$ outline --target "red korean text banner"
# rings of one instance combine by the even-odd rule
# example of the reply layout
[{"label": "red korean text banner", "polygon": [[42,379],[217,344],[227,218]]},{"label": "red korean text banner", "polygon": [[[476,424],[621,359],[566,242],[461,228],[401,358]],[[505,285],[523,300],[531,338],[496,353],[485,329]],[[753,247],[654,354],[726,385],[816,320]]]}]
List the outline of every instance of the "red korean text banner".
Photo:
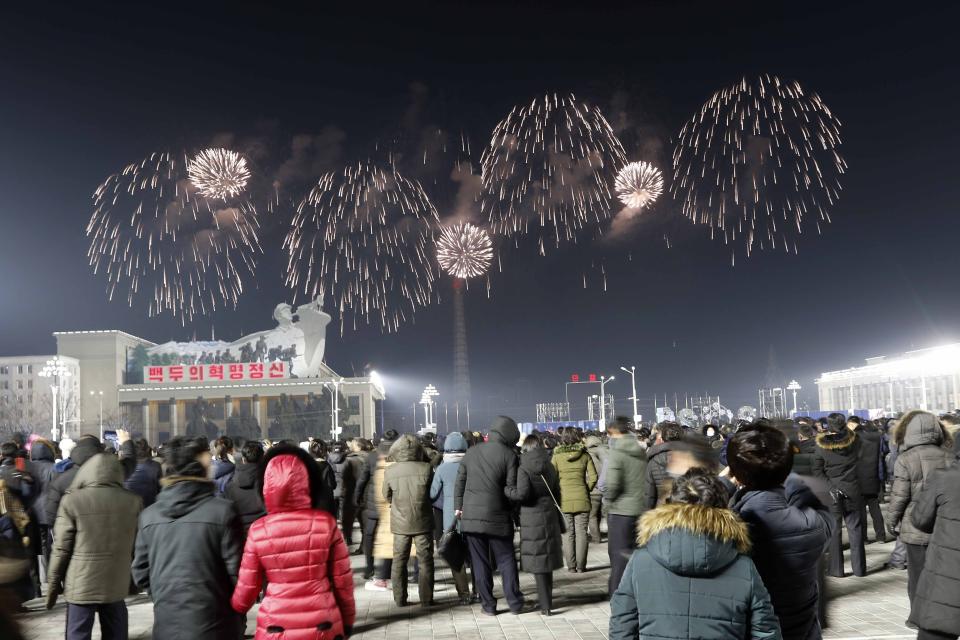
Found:
[{"label": "red korean text banner", "polygon": [[251,381],[289,378],[287,362],[252,362],[247,363],[181,365],[149,366],[143,367],[143,378],[146,383],[168,383],[218,381]]}]

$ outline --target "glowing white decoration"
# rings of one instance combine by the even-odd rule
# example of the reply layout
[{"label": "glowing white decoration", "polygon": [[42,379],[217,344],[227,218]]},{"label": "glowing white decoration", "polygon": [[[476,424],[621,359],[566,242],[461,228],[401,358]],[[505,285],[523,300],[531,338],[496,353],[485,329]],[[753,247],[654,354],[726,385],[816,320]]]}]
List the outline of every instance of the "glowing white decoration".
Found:
[{"label": "glowing white decoration", "polygon": [[662,173],[653,165],[644,161],[628,163],[618,174],[614,185],[619,199],[626,206],[633,209],[641,209],[655,202],[662,192],[664,186]]},{"label": "glowing white decoration", "polygon": [[462,222],[444,228],[437,242],[437,256],[440,266],[447,272],[457,278],[466,279],[483,275],[489,269],[493,255],[492,242],[488,232],[470,223]]},{"label": "glowing white decoration", "polygon": [[239,195],[245,188],[250,178],[250,173],[245,158],[236,152],[220,148],[212,148],[201,151],[189,162],[187,169],[190,182],[206,197],[225,199]]}]

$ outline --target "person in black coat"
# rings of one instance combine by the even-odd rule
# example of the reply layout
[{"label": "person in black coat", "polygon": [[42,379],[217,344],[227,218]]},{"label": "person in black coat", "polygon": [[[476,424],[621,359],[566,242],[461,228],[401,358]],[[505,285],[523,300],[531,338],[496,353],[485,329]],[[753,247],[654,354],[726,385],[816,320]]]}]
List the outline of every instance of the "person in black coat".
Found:
[{"label": "person in black coat", "polygon": [[172,474],[163,479],[164,487],[153,505],[140,513],[132,572],[134,582],[142,589],[149,591],[154,604],[154,622],[152,638],[156,640],[236,640],[242,632],[242,620],[231,608],[231,597],[237,581],[242,551],[242,529],[236,509],[230,500],[214,496],[215,484],[207,479],[211,464],[211,456],[206,438],[200,437],[190,439],[179,437],[170,441],[165,448],[165,457]]},{"label": "person in black coat", "polygon": [[266,514],[264,503],[257,484],[259,464],[264,456],[264,449],[260,442],[253,440],[246,442],[240,450],[240,463],[236,467],[234,474],[224,493],[225,497],[233,502],[239,514],[245,537],[252,523]]},{"label": "person in black coat", "polygon": [[833,519],[828,510],[797,475],[790,474],[794,456],[789,440],[778,429],[765,425],[751,425],[739,431],[730,441],[727,456],[731,476],[739,486],[730,503],[730,507],[749,526],[753,561],[768,591],[785,640],[812,640],[822,637],[818,620],[819,590],[818,586],[819,562],[830,538]]},{"label": "person in black coat", "polygon": [[454,493],[454,509],[461,522],[461,530],[467,539],[477,591],[480,596],[483,614],[496,615],[496,601],[492,593],[493,580],[490,558],[492,553],[502,577],[505,597],[513,614],[524,611],[524,599],[519,587],[517,567],[513,544],[513,510],[505,492],[515,490],[517,480],[518,460],[515,448],[520,436],[516,422],[509,417],[497,416],[491,429],[488,442],[469,448],[459,468]]},{"label": "person in black coat", "polygon": [[160,481],[162,474],[162,466],[153,459],[150,447],[145,439],[140,438],[133,442],[136,458],[136,466],[133,472],[124,482],[124,487],[141,497],[144,509],[153,504],[160,490]]},{"label": "person in black coat", "polygon": [[831,414],[828,418],[828,431],[817,436],[817,449],[814,460],[814,475],[828,483],[832,499],[831,508],[835,521],[830,547],[830,563],[828,574],[834,577],[844,577],[844,569],[841,527],[846,524],[849,540],[852,570],[855,576],[861,577],[866,575],[866,565],[864,543],[862,512],[862,497],[858,472],[860,442],[855,432],[847,428],[846,418],[841,414]]},{"label": "person in black coat", "polygon": [[340,441],[333,444],[332,451],[328,454],[327,461],[334,472],[336,485],[334,492],[334,497],[337,503],[341,527],[345,543],[350,548],[353,544],[353,525],[355,518],[356,506],[354,500],[357,478],[355,474],[355,467],[349,459],[349,451],[345,442]]},{"label": "person in black coat", "polygon": [[809,418],[802,418],[797,421],[796,444],[797,451],[794,454],[792,472],[802,476],[813,476],[814,470],[814,460],[816,452],[816,441],[817,431],[812,422]]},{"label": "person in black coat", "polygon": [[960,634],[960,463],[954,462],[950,467],[938,469],[931,473],[924,488],[916,499],[911,515],[912,524],[921,531],[932,534],[926,553],[924,567],[913,598],[909,620],[919,628],[918,640],[948,638],[957,638]]},{"label": "person in black coat", "polygon": [[857,465],[857,472],[862,498],[861,519],[865,526],[868,509],[872,521],[877,542],[887,542],[886,529],[880,507],[879,496],[882,491],[883,487],[880,475],[882,434],[872,422],[864,422],[857,416],[849,416],[848,421],[848,427],[856,432],[860,443]]},{"label": "person in black coat", "polygon": [[667,470],[671,451],[685,449],[683,442],[683,429],[679,424],[668,422],[658,425],[658,432],[657,443],[648,449],[647,454],[648,461],[646,469],[645,496],[647,510],[655,508],[658,504],[662,504],[671,491],[670,486],[672,479]]},{"label": "person in black coat", "polygon": [[523,441],[516,486],[505,488],[505,496],[520,504],[520,560],[522,570],[535,574],[540,612],[546,616],[551,616],[553,585],[553,572],[563,566],[563,557],[560,520],[561,516],[555,500],[560,494],[559,476],[551,463],[550,452],[543,447],[542,441],[538,434],[530,434]]},{"label": "person in black coat", "polygon": [[46,498],[57,475],[55,468],[57,453],[57,447],[50,441],[41,438],[36,440],[31,444],[29,470],[34,483],[32,499],[29,503],[31,517],[36,523],[39,536],[38,543],[45,563],[49,562],[51,550],[52,537],[51,533],[54,522],[47,521],[46,504]]}]

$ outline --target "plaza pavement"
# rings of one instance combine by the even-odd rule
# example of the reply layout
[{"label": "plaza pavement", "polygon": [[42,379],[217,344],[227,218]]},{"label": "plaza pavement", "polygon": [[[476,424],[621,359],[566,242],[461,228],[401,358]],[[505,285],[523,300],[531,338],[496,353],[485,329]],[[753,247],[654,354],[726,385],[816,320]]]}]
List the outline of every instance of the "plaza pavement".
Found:
[{"label": "plaza pavement", "polygon": [[[480,606],[455,606],[456,596],[449,570],[438,569],[435,596],[437,607],[424,612],[417,605],[416,585],[410,585],[411,606],[400,608],[394,606],[391,593],[365,591],[361,576],[362,556],[353,556],[358,614],[354,639],[364,640],[605,640],[608,631],[609,609],[606,594],[608,560],[605,543],[590,545],[588,573],[572,575],[563,569],[555,573],[555,614],[547,619],[536,612],[515,616],[505,612],[496,617],[481,615]],[[908,614],[905,571],[882,568],[893,545],[889,543],[867,545],[868,577],[862,578],[828,579],[829,609],[829,627],[824,634],[825,638],[850,640],[874,638],[888,640],[914,638],[916,634],[902,625]],[[50,640],[64,638],[65,605],[61,602],[50,612],[43,609],[43,601],[38,599],[26,604],[30,611],[18,619],[29,640]],[[130,639],[149,639],[153,616],[151,603],[146,596],[128,598]],[[530,600],[535,598],[533,575],[521,573],[521,588]],[[254,633],[256,613],[253,609],[248,618],[248,633]],[[502,612],[507,608],[502,598],[499,603]],[[99,630],[95,630],[93,638],[100,638]]]}]

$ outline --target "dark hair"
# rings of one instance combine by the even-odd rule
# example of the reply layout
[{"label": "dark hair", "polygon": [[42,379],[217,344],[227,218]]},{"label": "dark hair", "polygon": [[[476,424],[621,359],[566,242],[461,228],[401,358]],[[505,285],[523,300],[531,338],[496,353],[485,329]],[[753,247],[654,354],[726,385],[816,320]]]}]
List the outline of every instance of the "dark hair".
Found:
[{"label": "dark hair", "polygon": [[846,420],[847,423],[853,423],[858,425],[862,425],[863,423],[860,417],[855,415],[850,415]]},{"label": "dark hair", "polygon": [[726,508],[729,500],[729,494],[721,481],[714,475],[699,467],[693,467],[674,481],[672,491],[666,502],[670,504],[696,504],[708,507],[719,508]]},{"label": "dark hair", "polygon": [[135,456],[138,461],[143,461],[152,458],[152,451],[147,441],[143,438],[139,438],[134,440],[133,444],[135,452]]},{"label": "dark hair", "polygon": [[787,437],[778,429],[760,424],[756,424],[741,430],[731,438],[727,450],[727,461],[732,475],[749,490],[764,490],[773,488],[782,484],[790,473],[793,463],[793,450]]},{"label": "dark hair", "polygon": [[528,434],[523,441],[521,448],[522,452],[527,452],[534,449],[538,449],[543,447],[543,442],[541,436],[537,433]]},{"label": "dark hair", "polygon": [[674,422],[663,422],[658,425],[660,436],[663,442],[680,441],[683,437],[684,431],[682,426]]},{"label": "dark hair", "polygon": [[164,459],[173,474],[180,475],[202,477],[206,477],[206,471],[201,463],[196,459],[199,455],[209,451],[209,443],[207,438],[201,436],[195,438],[177,437],[168,442],[164,449]]},{"label": "dark hair", "polygon": [[316,439],[309,443],[309,453],[316,459],[325,459],[328,452],[327,444],[322,440]]},{"label": "dark hair", "polygon": [[649,438],[651,434],[650,428],[646,426],[643,426],[638,429],[637,433],[638,439],[645,440]]},{"label": "dark hair", "polygon": [[580,443],[580,438],[577,430],[572,427],[568,427],[570,428],[565,429],[561,436],[560,441],[562,445],[575,445]]},{"label": "dark hair", "polygon": [[391,441],[395,441],[398,439],[399,435],[397,431],[393,429],[389,429],[383,433],[382,440]]},{"label": "dark hair", "polygon": [[341,440],[336,442],[332,443],[330,448],[333,452],[338,453],[348,453],[348,446],[346,442]]},{"label": "dark hair", "polygon": [[214,441],[214,455],[216,459],[223,461],[228,460],[228,455],[234,448],[233,440],[228,436],[221,436]]},{"label": "dark hair", "polygon": [[259,463],[264,455],[264,449],[261,443],[255,440],[250,440],[245,442],[240,451],[241,458],[244,462],[254,464]]},{"label": "dark hair", "polygon": [[809,423],[802,423],[799,428],[799,433],[806,439],[814,438],[817,434],[817,429],[813,424]]},{"label": "dark hair", "polygon": [[622,435],[623,434],[632,433],[631,422],[626,416],[617,416],[612,422],[607,425],[607,431]]},{"label": "dark hair", "polygon": [[0,457],[5,458],[10,458],[15,457],[20,450],[20,447],[13,441],[8,441],[0,444]]},{"label": "dark hair", "polygon": [[360,449],[365,452],[372,452],[375,448],[373,444],[370,440],[362,437],[359,441]]},{"label": "dark hair", "polygon": [[827,418],[827,430],[836,433],[843,433],[846,431],[847,417],[840,413],[830,413]]}]

